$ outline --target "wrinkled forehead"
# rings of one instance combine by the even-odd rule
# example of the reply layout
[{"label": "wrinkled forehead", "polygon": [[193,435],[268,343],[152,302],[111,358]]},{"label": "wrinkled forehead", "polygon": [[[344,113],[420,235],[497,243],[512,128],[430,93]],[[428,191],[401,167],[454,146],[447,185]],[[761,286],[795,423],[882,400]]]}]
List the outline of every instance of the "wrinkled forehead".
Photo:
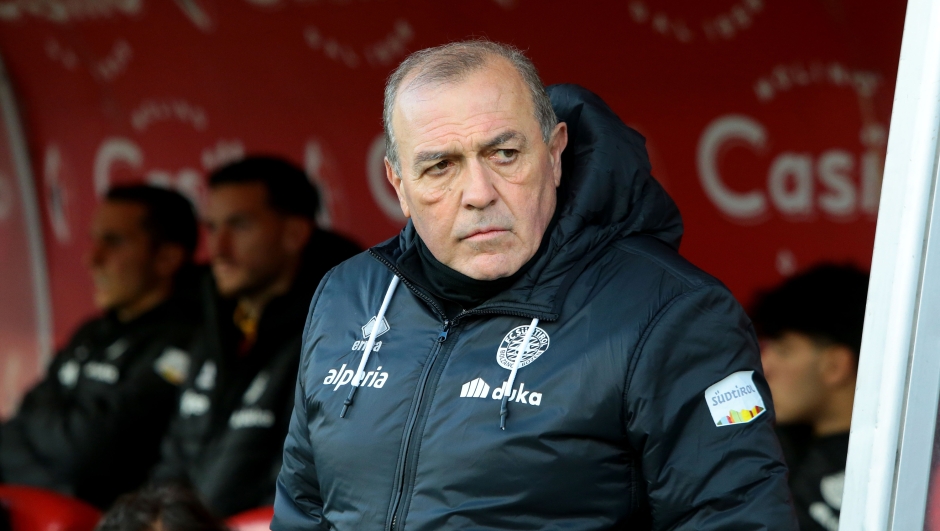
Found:
[{"label": "wrinkled forehead", "polygon": [[501,58],[496,58],[458,78],[442,82],[422,82],[420,72],[408,75],[403,81],[402,89],[396,97],[392,122],[401,149],[418,142],[425,142],[447,134],[470,133],[490,128],[507,127],[525,131],[538,127],[532,98],[522,77],[509,62]]}]

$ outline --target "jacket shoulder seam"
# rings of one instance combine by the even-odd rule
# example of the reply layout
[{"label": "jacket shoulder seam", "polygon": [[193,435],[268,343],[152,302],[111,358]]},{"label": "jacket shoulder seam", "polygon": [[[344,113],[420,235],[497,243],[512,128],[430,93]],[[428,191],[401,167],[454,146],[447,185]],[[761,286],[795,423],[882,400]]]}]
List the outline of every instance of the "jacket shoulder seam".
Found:
[{"label": "jacket shoulder seam", "polygon": [[628,364],[628,368],[624,378],[623,394],[621,402],[621,423],[625,432],[626,420],[626,396],[630,388],[636,367],[641,357],[643,356],[646,343],[658,324],[673,307],[680,301],[700,292],[717,287],[712,284],[706,284],[678,294],[663,305],[653,317],[644,329],[639,339],[630,356]]},{"label": "jacket shoulder seam", "polygon": [[[313,315],[315,311],[320,298],[331,276],[338,266],[338,265],[330,269],[321,279],[320,285],[313,295],[308,312],[301,338],[301,356],[300,365],[298,368],[298,375],[305,374],[309,361],[309,357],[305,355],[303,347],[307,337],[311,324]],[[306,390],[304,387],[302,378],[297,378],[304,397],[306,395]]]},{"label": "jacket shoulder seam", "polygon": [[698,278],[679,272],[676,267],[655,256],[651,253],[626,245],[621,241],[617,241],[610,246],[620,252],[644,258],[658,266],[663,271],[693,290],[709,286],[722,286],[721,282],[706,273],[706,272],[696,269],[700,274]]}]

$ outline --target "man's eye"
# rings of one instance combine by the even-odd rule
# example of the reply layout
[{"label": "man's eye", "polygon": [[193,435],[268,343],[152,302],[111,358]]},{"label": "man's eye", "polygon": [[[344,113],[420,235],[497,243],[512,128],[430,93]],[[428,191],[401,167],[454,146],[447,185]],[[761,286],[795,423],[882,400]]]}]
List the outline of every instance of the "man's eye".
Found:
[{"label": "man's eye", "polygon": [[449,167],[451,163],[447,160],[443,160],[432,166],[428,168],[427,173],[434,175],[439,175],[445,172]]},{"label": "man's eye", "polygon": [[498,162],[512,162],[516,157],[519,151],[512,149],[500,149],[495,152],[495,157]]},{"label": "man's eye", "polygon": [[125,239],[123,237],[115,235],[106,235],[102,240],[103,244],[109,247],[117,247],[122,245],[125,243]]}]

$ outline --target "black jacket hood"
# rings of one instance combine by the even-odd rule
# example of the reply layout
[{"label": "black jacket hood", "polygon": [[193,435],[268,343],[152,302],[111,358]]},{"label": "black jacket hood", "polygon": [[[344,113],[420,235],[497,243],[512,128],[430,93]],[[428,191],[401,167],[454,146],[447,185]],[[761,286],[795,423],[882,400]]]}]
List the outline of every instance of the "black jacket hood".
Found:
[{"label": "black jacket hood", "polygon": [[[635,234],[651,235],[677,250],[683,233],[681,216],[674,202],[651,174],[651,167],[642,135],[625,125],[600,97],[579,85],[559,84],[547,88],[558,119],[568,125],[568,144],[562,155],[562,178],[558,193],[556,221],[543,245],[544,250],[524,276],[508,290],[496,296],[480,307],[514,311],[548,320],[556,320],[567,288],[589,262],[611,242]],[[416,243],[417,234],[410,220],[399,236],[372,249],[372,253],[388,265],[394,264],[399,256]]]}]

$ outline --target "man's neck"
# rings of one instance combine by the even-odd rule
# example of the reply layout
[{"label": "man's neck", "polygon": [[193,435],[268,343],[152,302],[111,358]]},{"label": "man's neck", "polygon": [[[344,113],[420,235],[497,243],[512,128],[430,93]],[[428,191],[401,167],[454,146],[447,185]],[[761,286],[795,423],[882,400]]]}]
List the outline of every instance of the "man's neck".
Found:
[{"label": "man's neck", "polygon": [[168,284],[164,286],[159,286],[151,290],[129,303],[121,306],[114,309],[115,316],[121,323],[126,323],[134,320],[166,301],[169,297],[172,291],[172,286]]},{"label": "man's neck", "polygon": [[286,294],[291,288],[298,271],[299,266],[299,262],[286,268],[279,277],[262,289],[255,292],[238,297],[237,303],[241,310],[253,319],[259,320],[266,306],[276,297]]},{"label": "man's neck", "polygon": [[827,405],[813,424],[814,435],[820,437],[848,432],[850,428],[852,412],[852,408],[854,400],[854,385],[834,392],[830,398]]}]

